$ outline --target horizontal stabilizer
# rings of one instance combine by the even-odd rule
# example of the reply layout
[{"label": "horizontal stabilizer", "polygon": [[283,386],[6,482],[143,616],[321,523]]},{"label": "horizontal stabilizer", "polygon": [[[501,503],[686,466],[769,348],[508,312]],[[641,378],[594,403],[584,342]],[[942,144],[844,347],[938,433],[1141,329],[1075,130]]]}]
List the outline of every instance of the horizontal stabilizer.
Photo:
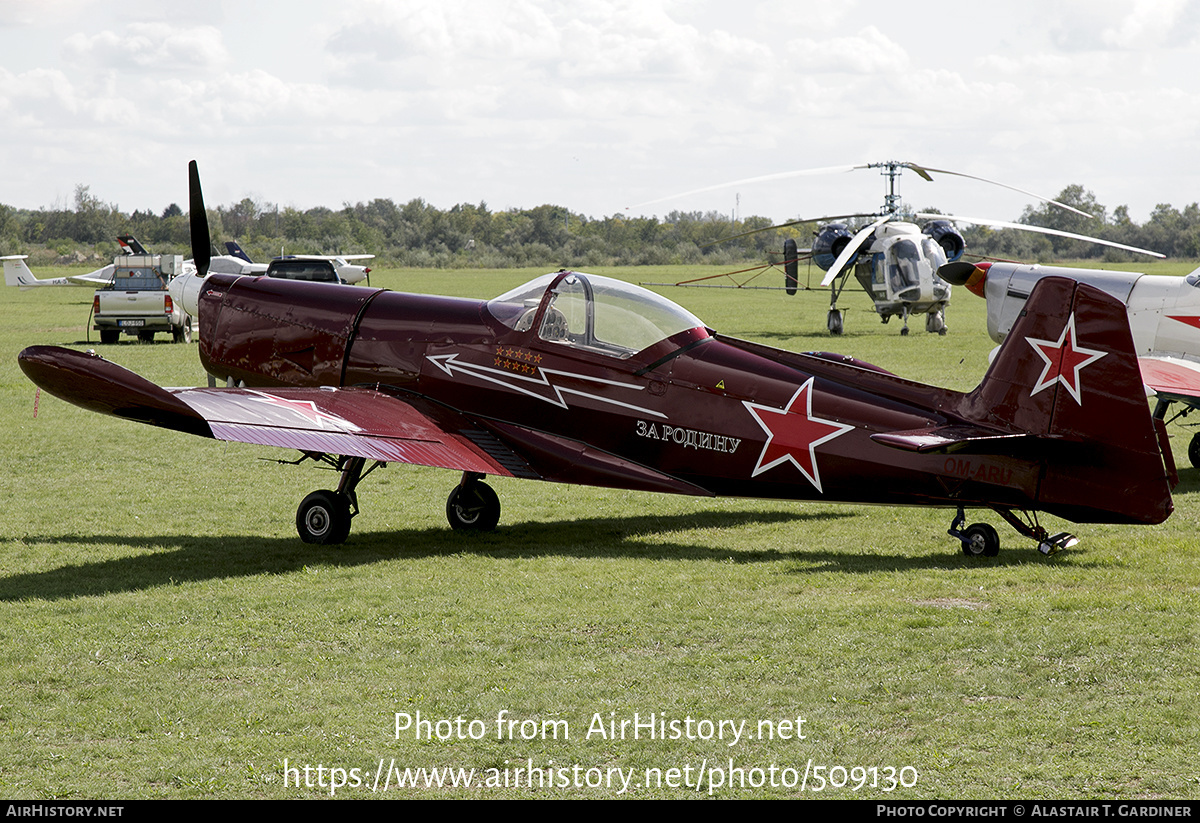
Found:
[{"label": "horizontal stabilizer", "polygon": [[1167,356],[1151,355],[1139,358],[1139,364],[1143,380],[1147,386],[1161,397],[1183,402],[1190,406],[1200,405],[1200,363],[1186,359]]}]

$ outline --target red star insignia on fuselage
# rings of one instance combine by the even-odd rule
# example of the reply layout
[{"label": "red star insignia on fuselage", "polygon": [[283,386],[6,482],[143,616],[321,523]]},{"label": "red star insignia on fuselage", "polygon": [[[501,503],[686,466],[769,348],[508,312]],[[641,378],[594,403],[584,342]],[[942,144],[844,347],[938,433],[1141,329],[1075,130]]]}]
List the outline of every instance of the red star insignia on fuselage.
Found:
[{"label": "red star insignia on fuselage", "polygon": [[814,378],[810,378],[795,393],[783,410],[746,401],[742,402],[768,436],[751,477],[756,476],[783,463],[790,463],[808,479],[819,492],[823,492],[816,458],[816,447],[852,430],[853,426],[815,417],[812,413],[812,401]]},{"label": "red star insignia on fuselage", "polygon": [[1030,393],[1031,396],[1058,383],[1062,384],[1078,404],[1082,405],[1080,382],[1080,371],[1091,363],[1105,356],[1106,352],[1084,348],[1077,345],[1074,313],[1072,313],[1058,340],[1054,341],[1026,338],[1029,343],[1045,362],[1042,372]]}]

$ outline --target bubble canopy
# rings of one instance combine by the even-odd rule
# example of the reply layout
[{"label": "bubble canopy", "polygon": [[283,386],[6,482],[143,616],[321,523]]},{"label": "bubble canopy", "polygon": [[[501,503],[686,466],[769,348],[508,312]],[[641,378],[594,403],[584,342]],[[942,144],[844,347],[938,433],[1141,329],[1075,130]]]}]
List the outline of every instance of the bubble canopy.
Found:
[{"label": "bubble canopy", "polygon": [[694,331],[704,338],[708,336],[703,323],[688,311],[658,294],[630,283],[601,276],[575,272],[558,272],[536,278],[488,302],[487,311],[506,326],[517,331],[528,331],[536,327],[540,339],[623,359],[627,358],[681,332]]}]

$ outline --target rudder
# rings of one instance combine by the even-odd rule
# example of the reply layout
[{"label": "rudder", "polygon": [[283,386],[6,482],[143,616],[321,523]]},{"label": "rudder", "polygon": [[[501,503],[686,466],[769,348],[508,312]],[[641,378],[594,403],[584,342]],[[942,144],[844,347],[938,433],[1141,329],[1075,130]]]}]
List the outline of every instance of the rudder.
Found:
[{"label": "rudder", "polygon": [[1151,416],[1124,305],[1096,288],[1066,278],[1048,277],[1039,281],[979,387],[965,398],[963,412],[970,420],[1036,435],[1044,467],[1036,501],[1042,509],[1077,521],[1158,523],[1172,512],[1169,477],[1175,468],[1165,439]]}]

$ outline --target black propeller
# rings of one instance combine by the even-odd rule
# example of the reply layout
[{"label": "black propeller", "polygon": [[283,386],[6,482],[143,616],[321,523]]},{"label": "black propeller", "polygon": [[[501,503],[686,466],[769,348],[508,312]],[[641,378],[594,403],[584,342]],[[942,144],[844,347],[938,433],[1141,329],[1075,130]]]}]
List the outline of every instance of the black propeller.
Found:
[{"label": "black propeller", "polygon": [[189,162],[189,212],[193,260],[199,276],[203,277],[207,274],[211,261],[211,245],[208,222],[199,177],[197,164],[195,160]]}]

